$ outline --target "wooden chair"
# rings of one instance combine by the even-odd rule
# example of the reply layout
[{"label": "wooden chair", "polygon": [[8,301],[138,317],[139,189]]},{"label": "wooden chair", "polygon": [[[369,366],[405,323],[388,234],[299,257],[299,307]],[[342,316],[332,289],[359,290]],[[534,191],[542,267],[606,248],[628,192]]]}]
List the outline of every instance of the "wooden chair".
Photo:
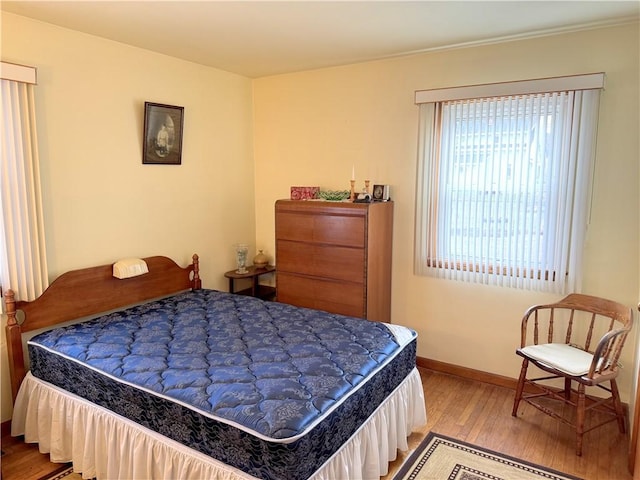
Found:
[{"label": "wooden chair", "polygon": [[[582,456],[583,434],[612,421],[617,420],[620,432],[626,432],[625,417],[619,396],[616,380],[618,373],[620,355],[633,321],[632,309],[613,301],[581,294],[571,294],[556,303],[532,306],[526,311],[521,323],[521,344],[515,353],[523,358],[512,414],[516,416],[521,399],[543,412],[574,428],[576,432],[576,455]],[[604,412],[611,417],[585,428],[586,413],[591,410]],[[526,378],[529,363],[552,375],[535,378]],[[607,398],[586,396],[585,387],[596,387],[608,392]],[[557,401],[574,407],[575,416],[563,415],[559,408],[554,408]],[[554,386],[553,379],[564,379],[564,388],[559,381]],[[578,390],[571,388],[575,381]]]}]

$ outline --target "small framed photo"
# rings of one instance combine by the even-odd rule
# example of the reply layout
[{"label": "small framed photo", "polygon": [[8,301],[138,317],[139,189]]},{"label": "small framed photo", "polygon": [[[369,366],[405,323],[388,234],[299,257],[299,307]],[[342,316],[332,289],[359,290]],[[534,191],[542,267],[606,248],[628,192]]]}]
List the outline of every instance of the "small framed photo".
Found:
[{"label": "small framed photo", "polygon": [[373,188],[373,201],[383,201],[385,202],[390,200],[390,185],[380,185],[376,184]]},{"label": "small framed photo", "polygon": [[172,164],[177,165],[181,164],[183,128],[184,107],[145,102],[143,160],[143,164]]}]

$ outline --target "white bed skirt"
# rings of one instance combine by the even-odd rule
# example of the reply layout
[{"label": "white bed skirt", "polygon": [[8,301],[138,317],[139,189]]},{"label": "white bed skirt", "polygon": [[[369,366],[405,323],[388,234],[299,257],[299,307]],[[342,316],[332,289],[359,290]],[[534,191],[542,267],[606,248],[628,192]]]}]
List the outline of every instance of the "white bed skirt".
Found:
[{"label": "white bed skirt", "polygon": [[[40,452],[50,454],[51,461],[56,463],[73,462],[74,471],[81,472],[84,479],[184,479],[255,480],[252,476],[154,432],[136,423],[40,380],[28,373],[22,384],[15,403],[12,421],[12,436],[24,435],[27,443],[38,443]],[[388,462],[395,460],[398,450],[408,450],[407,438],[414,429],[426,424],[426,412],[421,379],[417,367],[409,375],[362,426],[311,478],[315,480],[358,479],[377,479],[388,473]]]}]

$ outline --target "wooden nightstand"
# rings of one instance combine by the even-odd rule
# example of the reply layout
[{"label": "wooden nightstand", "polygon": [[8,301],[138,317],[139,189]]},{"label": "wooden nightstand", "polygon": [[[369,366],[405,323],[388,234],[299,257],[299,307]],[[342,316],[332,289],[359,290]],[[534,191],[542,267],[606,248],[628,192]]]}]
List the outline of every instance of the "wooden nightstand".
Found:
[{"label": "wooden nightstand", "polygon": [[[269,286],[259,284],[259,277],[262,275],[275,272],[275,266],[271,265],[267,265],[266,267],[257,267],[252,265],[247,267],[248,272],[243,274],[238,273],[234,270],[228,271],[223,275],[229,279],[229,292],[234,294],[247,295],[267,300],[274,300],[276,293],[276,288]],[[235,291],[235,280],[240,280],[243,279],[251,279],[251,287],[239,291]]]}]

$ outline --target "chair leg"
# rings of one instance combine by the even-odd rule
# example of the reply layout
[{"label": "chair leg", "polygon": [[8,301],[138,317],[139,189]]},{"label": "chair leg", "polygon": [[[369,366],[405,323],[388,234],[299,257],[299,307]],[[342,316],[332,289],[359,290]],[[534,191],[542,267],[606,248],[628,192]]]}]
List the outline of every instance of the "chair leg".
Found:
[{"label": "chair leg", "polygon": [[620,433],[625,433],[626,429],[624,411],[621,403],[618,389],[616,380],[612,379],[610,382],[611,388],[612,398],[617,417],[617,421],[619,428]]},{"label": "chair leg", "polygon": [[522,363],[521,370],[518,382],[516,389],[513,408],[512,412],[512,416],[517,417],[517,413],[520,401],[521,401],[525,382],[528,365],[529,361],[525,358]]},{"label": "chair leg", "polygon": [[569,401],[571,398],[571,383],[572,385],[571,379],[565,377],[564,382],[564,395],[565,399]]},{"label": "chair leg", "polygon": [[584,384],[578,383],[578,393],[576,413],[576,455],[581,457],[582,453],[583,440],[585,417],[585,407],[586,403],[585,396],[585,388]]}]

